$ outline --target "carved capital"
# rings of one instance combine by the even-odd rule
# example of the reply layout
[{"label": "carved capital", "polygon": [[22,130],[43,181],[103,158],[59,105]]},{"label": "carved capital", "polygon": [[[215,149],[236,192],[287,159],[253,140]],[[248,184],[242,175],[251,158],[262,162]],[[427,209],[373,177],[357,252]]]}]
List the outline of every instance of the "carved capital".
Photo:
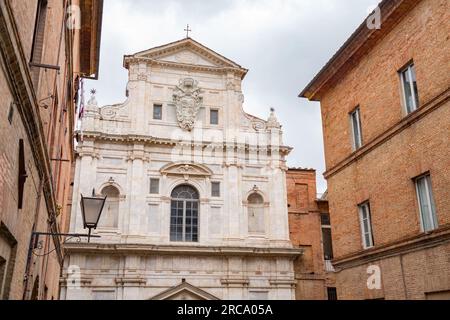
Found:
[{"label": "carved capital", "polygon": [[137,75],[137,80],[140,81],[147,81],[148,79],[148,78],[147,74],[141,73]]}]

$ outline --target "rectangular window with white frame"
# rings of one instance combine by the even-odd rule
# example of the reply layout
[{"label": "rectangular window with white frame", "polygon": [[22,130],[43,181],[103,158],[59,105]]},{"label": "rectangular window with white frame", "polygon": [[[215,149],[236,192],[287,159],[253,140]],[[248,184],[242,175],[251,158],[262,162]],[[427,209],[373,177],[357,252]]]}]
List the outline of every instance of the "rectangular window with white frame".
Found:
[{"label": "rectangular window with white frame", "polygon": [[220,197],[221,195],[221,186],[220,182],[212,182],[211,185],[211,196],[214,197]]},{"label": "rectangular window with white frame", "polygon": [[363,143],[362,138],[362,131],[361,122],[360,111],[360,107],[357,107],[354,111],[350,113],[350,118],[352,130],[353,140],[353,147],[355,151],[361,148]]},{"label": "rectangular window with white frame", "polygon": [[409,114],[413,112],[419,108],[419,98],[417,82],[416,75],[415,67],[414,63],[410,63],[409,65],[399,71],[401,79],[403,95],[404,104],[406,109],[406,113]]},{"label": "rectangular window with white frame", "polygon": [[363,245],[364,249],[368,249],[373,247],[374,246],[374,242],[372,224],[370,204],[369,202],[366,202],[358,206],[360,219],[361,230],[363,242]]},{"label": "rectangular window with white frame", "polygon": [[210,112],[210,124],[213,125],[219,125],[219,110],[215,109],[211,109]]},{"label": "rectangular window with white frame", "polygon": [[151,178],[150,181],[150,194],[159,194],[160,180],[156,178]]},{"label": "rectangular window with white frame", "polygon": [[438,222],[434,200],[433,195],[431,181],[431,177],[428,173],[415,179],[416,190],[419,206],[421,221],[422,231],[427,232],[432,231],[438,228]]},{"label": "rectangular window with white frame", "polygon": [[153,120],[162,120],[162,110],[163,106],[160,104],[154,104],[153,107]]}]

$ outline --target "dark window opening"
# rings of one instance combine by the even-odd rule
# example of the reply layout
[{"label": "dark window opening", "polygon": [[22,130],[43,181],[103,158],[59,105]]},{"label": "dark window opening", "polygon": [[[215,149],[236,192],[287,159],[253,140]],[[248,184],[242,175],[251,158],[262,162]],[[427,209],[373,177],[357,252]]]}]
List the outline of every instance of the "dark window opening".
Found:
[{"label": "dark window opening", "polygon": [[324,256],[325,260],[332,260],[333,258],[332,238],[331,233],[331,228],[322,228],[323,244]]},{"label": "dark window opening", "polygon": [[328,300],[331,301],[337,301],[338,299],[337,293],[337,289],[334,287],[329,287],[327,288],[327,292]]},{"label": "dark window opening", "polygon": [[220,182],[212,182],[211,187],[211,196],[214,197],[220,197],[221,195],[221,187]]},{"label": "dark window opening", "polygon": [[11,103],[10,106],[8,113],[8,121],[11,125],[12,124],[14,113],[14,103]]},{"label": "dark window opening", "polygon": [[210,113],[210,124],[213,125],[218,125],[219,123],[219,111],[217,110],[211,110]]},{"label": "dark window opening", "polygon": [[153,108],[153,119],[156,120],[162,120],[162,105],[154,105]]},{"label": "dark window opening", "polygon": [[27,175],[25,161],[24,140],[20,138],[19,143],[19,158],[18,165],[19,163],[18,182],[18,208],[20,209],[24,208],[23,207],[24,189],[25,183],[28,177]]},{"label": "dark window opening", "polygon": [[326,213],[322,214],[321,214],[322,236],[323,247],[324,257],[325,260],[332,260],[333,258],[332,234],[331,229],[331,222],[330,215]]}]

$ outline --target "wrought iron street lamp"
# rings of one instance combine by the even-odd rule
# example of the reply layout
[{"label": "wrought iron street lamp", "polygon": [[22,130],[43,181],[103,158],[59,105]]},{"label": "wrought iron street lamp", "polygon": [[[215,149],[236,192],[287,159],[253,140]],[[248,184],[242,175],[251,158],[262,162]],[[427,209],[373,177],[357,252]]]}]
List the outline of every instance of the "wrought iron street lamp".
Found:
[{"label": "wrought iron street lamp", "polygon": [[81,194],[81,209],[84,227],[85,229],[89,229],[88,242],[90,242],[91,235],[92,229],[97,229],[98,224],[105,204],[107,197],[96,197],[94,189],[92,197],[85,197]]},{"label": "wrought iron street lamp", "polygon": [[[59,247],[56,243],[60,243],[59,237],[65,237],[65,239],[62,243],[64,244],[73,239],[77,238],[81,241],[82,238],[88,238],[88,242],[90,242],[90,238],[101,238],[97,235],[91,235],[92,229],[96,229],[107,198],[108,197],[95,197],[95,191],[94,189],[92,197],[85,197],[81,194],[81,208],[83,221],[85,229],[89,229],[89,235],[81,234],[73,234],[49,232],[32,232],[32,237],[29,248],[25,277],[25,287],[28,288],[28,283],[30,268],[32,261],[32,255],[35,255],[39,257],[45,257],[56,251],[57,251],[61,261],[64,259],[59,251]],[[57,239],[55,241],[55,249],[42,254],[38,254],[33,251],[36,249],[42,249],[39,239],[43,236],[48,237],[53,237]]]}]

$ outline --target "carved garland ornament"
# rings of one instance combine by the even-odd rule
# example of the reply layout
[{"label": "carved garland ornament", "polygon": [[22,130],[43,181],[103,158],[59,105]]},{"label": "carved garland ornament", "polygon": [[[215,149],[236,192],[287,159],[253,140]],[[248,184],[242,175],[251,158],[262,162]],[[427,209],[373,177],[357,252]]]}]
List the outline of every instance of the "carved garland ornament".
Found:
[{"label": "carved garland ornament", "polygon": [[173,96],[173,100],[176,107],[177,113],[177,119],[180,127],[185,130],[192,131],[195,125],[196,118],[199,110],[202,106],[203,98],[200,94],[201,94],[201,90],[198,86],[198,82],[191,78],[181,79],[179,85],[175,89]]}]

